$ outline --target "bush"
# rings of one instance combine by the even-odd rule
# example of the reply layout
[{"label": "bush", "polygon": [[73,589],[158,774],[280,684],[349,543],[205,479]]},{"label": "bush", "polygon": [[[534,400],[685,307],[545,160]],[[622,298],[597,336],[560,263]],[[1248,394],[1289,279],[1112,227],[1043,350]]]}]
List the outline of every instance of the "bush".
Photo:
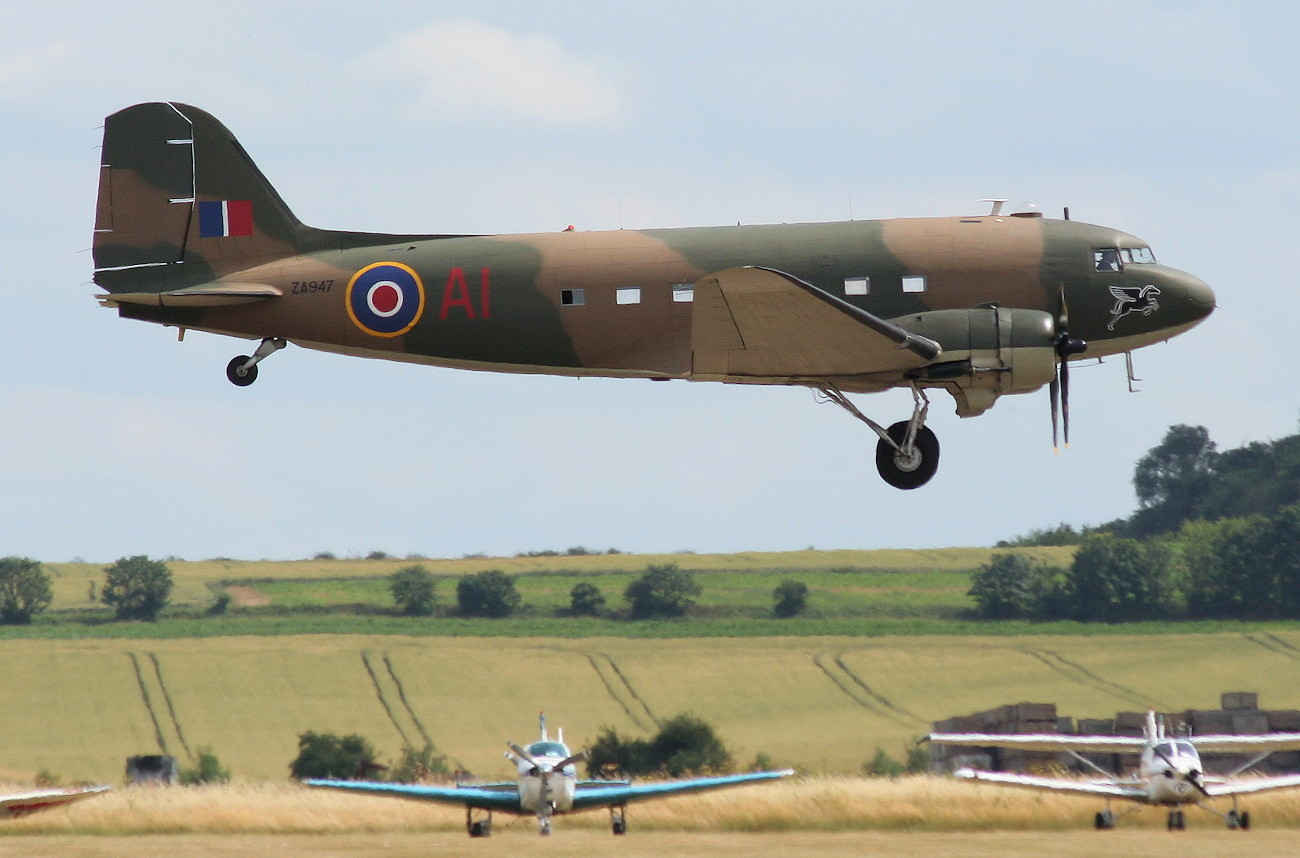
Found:
[{"label": "bush", "polygon": [[1031,559],[1019,553],[996,554],[972,576],[972,586],[967,594],[975,600],[980,616],[987,619],[1025,618],[1051,616],[1054,608],[1051,598],[1062,572],[1057,568]]},{"label": "bush", "polygon": [[809,589],[806,584],[792,580],[785,580],[773,590],[774,606],[774,614],[779,618],[791,618],[805,611]]},{"label": "bush", "polygon": [[417,749],[409,746],[403,749],[400,760],[389,771],[389,780],[399,783],[420,783],[427,782],[431,776],[437,774],[444,775],[449,773],[446,756],[437,753],[432,743],[427,743],[421,748]]},{"label": "bush", "polygon": [[522,601],[512,578],[497,569],[464,576],[458,581],[457,590],[458,610],[461,616],[474,616],[494,618],[503,618],[512,615]]},{"label": "bush", "polygon": [[631,604],[631,619],[643,619],[657,616],[674,617],[682,616],[695,603],[693,598],[699,596],[702,590],[689,571],[680,569],[675,562],[661,565],[649,565],[645,573],[626,587],[624,599]]},{"label": "bush", "polygon": [[290,764],[291,775],[296,779],[319,778],[372,780],[376,771],[383,768],[374,764],[375,752],[369,743],[359,735],[353,734],[341,737],[330,733],[319,734],[308,731],[299,735],[299,754]]},{"label": "bush", "polygon": [[185,785],[195,785],[230,782],[231,776],[230,771],[222,766],[219,760],[209,747],[202,746],[197,749],[196,765],[192,768],[182,769],[179,776],[180,784]]},{"label": "bush", "polygon": [[0,624],[29,624],[34,615],[47,609],[52,600],[52,590],[49,577],[37,560],[11,556],[0,559]]},{"label": "bush", "polygon": [[106,579],[101,595],[101,600],[116,609],[116,619],[121,620],[139,619],[153,621],[168,603],[172,587],[172,574],[164,563],[152,560],[143,555],[120,559],[105,569]]},{"label": "bush", "polygon": [[1165,545],[1106,535],[1094,535],[1085,539],[1075,556],[1067,576],[1066,587],[1074,619],[1110,622],[1158,619],[1172,612],[1172,587],[1169,550]]},{"label": "bush", "polygon": [[863,764],[863,773],[870,777],[882,777],[897,778],[905,772],[905,766],[887,754],[884,750],[877,746],[875,754],[872,759]]},{"label": "bush", "polygon": [[605,613],[606,605],[605,597],[595,585],[587,582],[580,582],[571,589],[570,596],[571,600],[570,614],[574,616],[600,616]]},{"label": "bush", "polygon": [[390,590],[396,606],[402,614],[409,616],[432,616],[436,605],[436,578],[423,565],[415,564],[396,570],[390,577]]},{"label": "bush", "polygon": [[690,714],[680,714],[664,722],[656,736],[649,740],[623,738],[612,728],[604,727],[588,750],[587,768],[590,777],[599,777],[615,771],[628,776],[666,774],[675,777],[696,773],[725,773],[732,769],[732,757],[708,723]]}]

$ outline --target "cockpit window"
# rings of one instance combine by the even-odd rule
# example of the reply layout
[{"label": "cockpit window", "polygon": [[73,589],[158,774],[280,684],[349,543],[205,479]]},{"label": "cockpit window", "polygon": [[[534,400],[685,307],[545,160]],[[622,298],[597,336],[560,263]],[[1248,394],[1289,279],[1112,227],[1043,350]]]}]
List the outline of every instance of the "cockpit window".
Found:
[{"label": "cockpit window", "polygon": [[1103,248],[1094,250],[1094,254],[1095,270],[1102,272],[1116,272],[1120,270],[1120,257],[1118,248]]},{"label": "cockpit window", "polygon": [[1150,248],[1142,246],[1140,247],[1110,248],[1099,248],[1093,250],[1095,270],[1102,272],[1118,272],[1126,264],[1154,264],[1156,260]]},{"label": "cockpit window", "polygon": [[528,753],[532,756],[554,756],[564,758],[568,757],[569,753],[567,747],[563,744],[556,742],[538,742],[527,746]]},{"label": "cockpit window", "polygon": [[1188,742],[1180,742],[1175,742],[1175,746],[1181,756],[1195,756],[1196,753],[1193,745]]}]

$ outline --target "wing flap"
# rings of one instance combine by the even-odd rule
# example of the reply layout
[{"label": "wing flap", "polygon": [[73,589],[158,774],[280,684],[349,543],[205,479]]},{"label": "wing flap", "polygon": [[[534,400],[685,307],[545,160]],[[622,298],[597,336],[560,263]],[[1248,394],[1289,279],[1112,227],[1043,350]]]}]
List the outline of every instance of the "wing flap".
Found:
[{"label": "wing flap", "polygon": [[111,293],[98,296],[102,305],[111,306],[124,303],[154,306],[185,307],[218,307],[244,304],[282,296],[282,290],[267,284],[231,282],[217,282],[162,292]]},{"label": "wing flap", "polygon": [[523,813],[515,784],[472,787],[438,787],[414,784],[318,779],[307,779],[302,782],[311,787],[331,789],[375,795],[395,796],[415,800],[466,807],[481,808],[510,813]]},{"label": "wing flap", "polygon": [[1116,781],[1085,781],[1001,772],[993,772],[963,769],[954,773],[957,778],[1034,789],[1080,795],[1120,798],[1138,801],[1145,800],[1147,794],[1140,786]]},{"label": "wing flap", "polygon": [[903,371],[925,365],[941,353],[937,344],[863,310],[785,272],[759,267],[743,267],[724,270],[696,281],[692,314],[693,375],[702,376],[811,377],[856,375]]}]

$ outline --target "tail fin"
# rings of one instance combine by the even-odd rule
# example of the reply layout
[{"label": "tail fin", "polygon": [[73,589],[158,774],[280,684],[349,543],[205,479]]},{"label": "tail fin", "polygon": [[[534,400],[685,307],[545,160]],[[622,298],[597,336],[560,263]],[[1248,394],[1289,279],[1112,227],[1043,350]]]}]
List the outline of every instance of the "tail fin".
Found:
[{"label": "tail fin", "polygon": [[320,243],[324,233],[301,224],[225,126],[204,111],[185,104],[163,102],[134,105],[106,118],[93,249],[96,283],[111,292],[156,291],[207,282],[265,260],[293,254]]}]

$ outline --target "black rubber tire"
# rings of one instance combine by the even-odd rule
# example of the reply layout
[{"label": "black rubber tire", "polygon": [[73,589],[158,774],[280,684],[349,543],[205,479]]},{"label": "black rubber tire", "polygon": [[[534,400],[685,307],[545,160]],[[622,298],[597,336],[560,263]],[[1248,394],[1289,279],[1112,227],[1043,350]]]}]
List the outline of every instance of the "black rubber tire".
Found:
[{"label": "black rubber tire", "polygon": [[236,356],[227,364],[226,374],[229,381],[236,386],[245,387],[252,384],[257,378],[258,368],[256,364],[249,368],[241,374],[239,369],[249,360],[249,356]]},{"label": "black rubber tire", "polygon": [[[877,442],[876,463],[879,474],[884,481],[895,488],[910,490],[925,485],[937,472],[940,452],[939,443],[936,436],[928,427],[922,426],[917,431],[914,446],[918,459],[909,466],[900,462],[896,450],[882,439]],[[889,437],[899,444],[906,438],[909,423],[904,421],[893,424],[886,430]]]},{"label": "black rubber tire", "polygon": [[1250,829],[1251,820],[1250,819],[1250,814],[1247,810],[1240,813],[1239,826],[1240,830],[1245,831]]}]

